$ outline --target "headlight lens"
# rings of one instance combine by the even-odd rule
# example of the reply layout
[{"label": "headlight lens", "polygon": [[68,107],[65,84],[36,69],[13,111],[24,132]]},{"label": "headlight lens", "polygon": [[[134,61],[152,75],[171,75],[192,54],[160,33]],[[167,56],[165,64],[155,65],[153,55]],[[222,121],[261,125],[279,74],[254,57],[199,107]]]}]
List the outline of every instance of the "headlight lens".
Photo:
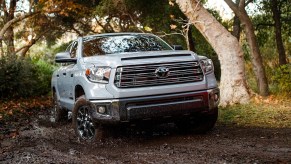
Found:
[{"label": "headlight lens", "polygon": [[94,68],[90,68],[86,69],[85,74],[88,79],[89,80],[93,82],[104,83],[108,83],[109,81],[109,80],[111,69],[110,67],[92,67]]},{"label": "headlight lens", "polygon": [[214,69],[212,60],[210,59],[202,59],[204,60],[200,60],[201,65],[204,72],[206,74],[213,72]]}]

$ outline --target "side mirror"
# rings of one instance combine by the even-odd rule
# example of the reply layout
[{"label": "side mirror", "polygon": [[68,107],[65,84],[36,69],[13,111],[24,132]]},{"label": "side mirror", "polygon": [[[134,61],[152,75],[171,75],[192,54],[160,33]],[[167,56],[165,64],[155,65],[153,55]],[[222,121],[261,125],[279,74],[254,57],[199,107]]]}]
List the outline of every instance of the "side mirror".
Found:
[{"label": "side mirror", "polygon": [[174,45],[172,46],[174,50],[183,50],[183,47],[180,45]]},{"label": "side mirror", "polygon": [[70,53],[68,52],[59,52],[61,53],[57,53],[55,57],[55,62],[58,63],[76,63],[77,61],[77,59],[75,58],[71,58]]}]

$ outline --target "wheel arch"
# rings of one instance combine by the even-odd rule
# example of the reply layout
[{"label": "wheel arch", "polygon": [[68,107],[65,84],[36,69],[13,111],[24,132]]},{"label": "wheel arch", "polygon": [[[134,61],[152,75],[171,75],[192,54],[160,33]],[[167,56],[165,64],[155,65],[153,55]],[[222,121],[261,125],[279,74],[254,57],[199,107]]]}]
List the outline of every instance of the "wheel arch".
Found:
[{"label": "wheel arch", "polygon": [[56,87],[54,86],[52,86],[52,95],[53,97],[55,93],[56,94],[58,101],[60,98],[60,97]]},{"label": "wheel arch", "polygon": [[83,87],[81,85],[77,85],[76,84],[75,89],[74,96],[75,94],[74,100],[76,101],[78,97],[83,96],[81,95],[85,95],[85,91]]},{"label": "wheel arch", "polygon": [[54,85],[52,88],[52,91],[53,93],[56,92],[56,89]]}]

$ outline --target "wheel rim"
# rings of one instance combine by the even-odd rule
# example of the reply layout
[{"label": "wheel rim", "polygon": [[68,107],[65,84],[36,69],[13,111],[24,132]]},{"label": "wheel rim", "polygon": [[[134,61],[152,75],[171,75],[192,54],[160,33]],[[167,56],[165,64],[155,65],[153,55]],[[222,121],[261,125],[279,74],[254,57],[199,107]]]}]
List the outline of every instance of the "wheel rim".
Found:
[{"label": "wheel rim", "polygon": [[87,106],[83,106],[79,108],[77,115],[77,130],[79,134],[79,135],[82,139],[89,140],[93,138],[95,134],[95,128],[93,122],[89,113],[89,109],[91,109]]}]

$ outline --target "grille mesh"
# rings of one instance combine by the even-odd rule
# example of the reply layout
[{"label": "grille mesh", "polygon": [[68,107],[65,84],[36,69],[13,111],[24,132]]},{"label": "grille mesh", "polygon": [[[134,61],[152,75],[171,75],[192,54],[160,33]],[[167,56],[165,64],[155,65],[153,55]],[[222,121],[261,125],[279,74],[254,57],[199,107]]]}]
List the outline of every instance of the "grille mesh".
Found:
[{"label": "grille mesh", "polygon": [[[164,85],[177,84],[193,82],[202,81],[203,79],[203,73],[198,62],[196,61],[191,61],[187,62],[165,63],[150,64],[142,65],[133,65],[123,66],[117,67],[114,83],[115,83],[116,87],[121,88],[132,88],[136,87],[157,86]],[[169,73],[167,77],[158,77],[155,72],[158,67],[164,67],[169,69]]]}]

